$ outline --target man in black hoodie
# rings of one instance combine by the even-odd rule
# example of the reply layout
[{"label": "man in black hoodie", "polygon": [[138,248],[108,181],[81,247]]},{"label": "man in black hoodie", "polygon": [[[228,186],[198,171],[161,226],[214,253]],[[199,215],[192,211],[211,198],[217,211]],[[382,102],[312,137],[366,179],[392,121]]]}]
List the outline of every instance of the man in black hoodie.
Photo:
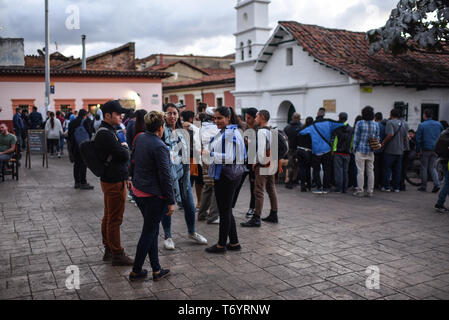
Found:
[{"label": "man in black hoodie", "polygon": [[292,122],[283,129],[288,138],[289,147],[288,156],[288,173],[289,177],[288,182],[285,187],[293,190],[294,178],[298,176],[298,164],[296,161],[296,142],[297,136],[299,131],[302,126],[301,121],[301,117],[299,113],[294,113],[292,117]]},{"label": "man in black hoodie", "polygon": [[92,135],[92,128],[91,124],[90,119],[87,118],[87,111],[83,109],[79,111],[78,117],[74,120],[70,122],[68,129],[68,137],[67,137],[69,153],[74,163],[74,177],[75,183],[74,188],[84,190],[92,190],[94,187],[87,183],[86,177],[86,173],[87,169],[86,165],[82,159],[81,154],[79,150],[78,145],[75,139],[75,130],[82,125],[83,125],[90,138]]},{"label": "man in black hoodie", "polygon": [[348,186],[349,179],[348,177],[351,147],[353,132],[353,128],[347,124],[348,114],[344,112],[339,114],[339,122],[345,123],[345,126],[339,128],[334,131],[334,144],[333,148],[334,154],[334,170],[336,189],[337,187],[336,193],[346,193]]},{"label": "man in black hoodie", "polygon": [[121,115],[127,112],[116,99],[105,103],[102,108],[104,119],[95,137],[95,148],[100,159],[106,163],[104,173],[101,177],[101,185],[104,196],[104,215],[101,226],[103,243],[105,248],[104,261],[108,261],[112,259],[112,266],[129,266],[133,265],[133,260],[126,255],[120,241],[120,227],[122,223],[126,199],[126,186],[128,179],[128,171],[129,151],[126,142],[121,143],[115,131],[114,127],[120,124],[122,120]]},{"label": "man in black hoodie", "polygon": [[[301,183],[301,192],[306,192],[311,190],[312,186],[311,178],[312,156],[312,141],[310,135],[301,135],[297,135],[295,146],[296,144],[297,153],[296,157],[299,163],[299,172]],[[312,117],[307,117],[304,126],[299,129],[302,130],[312,125],[314,121]]]}]

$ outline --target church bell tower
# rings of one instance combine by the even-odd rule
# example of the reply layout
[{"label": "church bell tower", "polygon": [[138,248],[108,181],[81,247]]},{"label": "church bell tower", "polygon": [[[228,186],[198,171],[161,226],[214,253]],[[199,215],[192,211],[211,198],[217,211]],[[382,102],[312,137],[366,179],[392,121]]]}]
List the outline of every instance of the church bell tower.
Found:
[{"label": "church bell tower", "polygon": [[236,39],[236,55],[235,62],[238,63],[256,60],[259,54],[266,42],[269,38],[270,34],[268,8],[271,1],[269,0],[238,0],[235,8],[237,13],[237,31],[234,35]]}]

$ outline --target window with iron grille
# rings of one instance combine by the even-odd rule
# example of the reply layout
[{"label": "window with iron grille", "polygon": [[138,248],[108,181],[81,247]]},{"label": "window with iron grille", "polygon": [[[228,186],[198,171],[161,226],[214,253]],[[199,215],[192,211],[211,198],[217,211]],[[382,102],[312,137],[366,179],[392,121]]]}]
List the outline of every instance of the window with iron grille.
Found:
[{"label": "window with iron grille", "polygon": [[404,102],[395,102],[394,104],[394,108],[400,110],[401,114],[401,118],[402,118],[406,121],[408,121],[409,108],[409,104]]}]

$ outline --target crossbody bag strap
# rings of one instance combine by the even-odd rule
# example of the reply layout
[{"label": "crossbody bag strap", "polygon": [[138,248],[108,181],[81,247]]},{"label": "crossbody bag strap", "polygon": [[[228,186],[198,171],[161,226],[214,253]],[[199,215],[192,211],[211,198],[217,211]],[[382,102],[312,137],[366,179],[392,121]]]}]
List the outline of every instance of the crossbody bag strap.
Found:
[{"label": "crossbody bag strap", "polygon": [[393,136],[385,145],[385,146],[389,144],[396,136],[398,134],[402,127],[402,120],[399,125],[399,128],[395,131]]},{"label": "crossbody bag strap", "polygon": [[314,122],[313,126],[319,135],[322,139],[323,140],[332,148],[332,147],[331,143],[327,140],[319,130]]}]

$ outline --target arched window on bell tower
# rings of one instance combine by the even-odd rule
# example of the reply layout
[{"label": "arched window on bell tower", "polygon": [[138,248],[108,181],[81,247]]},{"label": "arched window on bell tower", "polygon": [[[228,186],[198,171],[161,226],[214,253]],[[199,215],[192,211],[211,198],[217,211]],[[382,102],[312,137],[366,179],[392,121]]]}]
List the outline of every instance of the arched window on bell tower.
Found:
[{"label": "arched window on bell tower", "polygon": [[244,59],[244,44],[242,41],[240,44],[241,57],[241,61],[245,60]]},{"label": "arched window on bell tower", "polygon": [[252,44],[251,40],[248,40],[248,57],[251,58],[252,56],[252,49],[251,44]]}]

